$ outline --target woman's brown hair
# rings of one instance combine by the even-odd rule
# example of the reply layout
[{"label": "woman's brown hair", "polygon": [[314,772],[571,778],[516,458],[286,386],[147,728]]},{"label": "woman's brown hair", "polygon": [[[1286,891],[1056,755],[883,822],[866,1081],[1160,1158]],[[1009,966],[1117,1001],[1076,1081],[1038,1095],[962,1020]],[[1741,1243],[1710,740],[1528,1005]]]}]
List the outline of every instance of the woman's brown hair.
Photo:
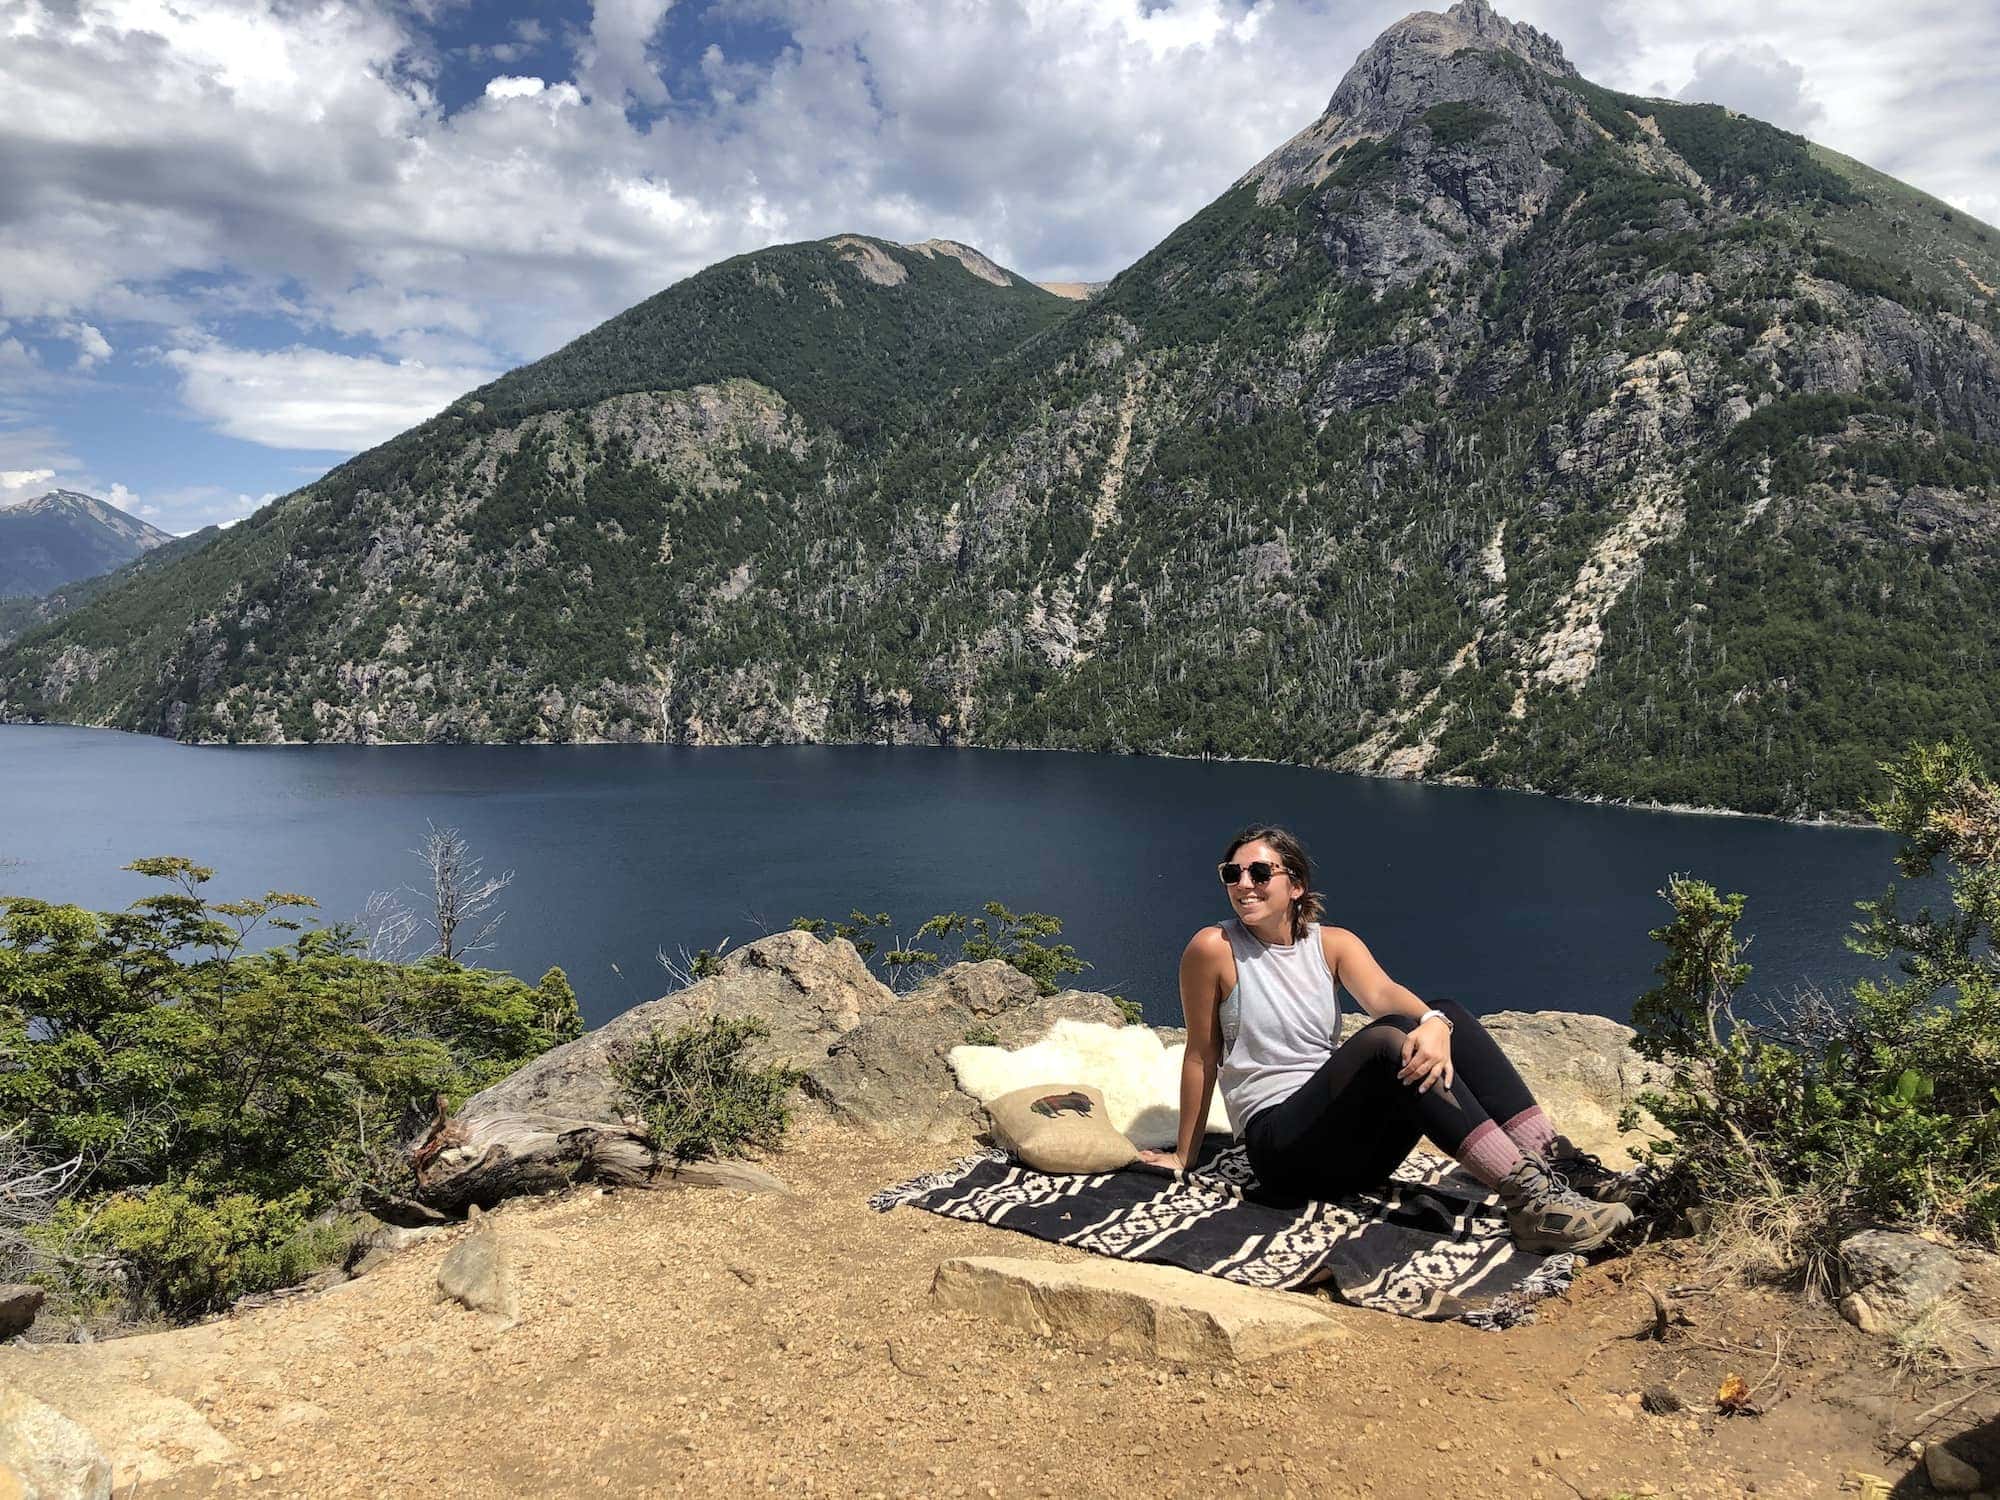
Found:
[{"label": "woman's brown hair", "polygon": [[1284,869],[1300,892],[1290,905],[1291,941],[1298,941],[1308,924],[1319,919],[1325,909],[1322,899],[1313,886],[1313,868],[1311,860],[1300,840],[1284,828],[1270,825],[1253,825],[1239,831],[1229,843],[1223,857],[1224,862],[1231,860],[1238,849],[1250,843],[1263,842],[1277,854]]}]

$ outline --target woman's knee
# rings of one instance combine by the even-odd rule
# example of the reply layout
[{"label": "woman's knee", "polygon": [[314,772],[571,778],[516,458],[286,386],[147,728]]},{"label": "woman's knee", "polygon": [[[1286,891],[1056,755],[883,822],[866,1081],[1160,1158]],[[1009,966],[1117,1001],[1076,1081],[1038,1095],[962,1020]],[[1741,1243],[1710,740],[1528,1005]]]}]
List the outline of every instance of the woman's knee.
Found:
[{"label": "woman's knee", "polygon": [[1450,998],[1440,998],[1432,1001],[1432,1007],[1444,1014],[1452,1023],[1455,1028],[1462,1025],[1476,1024],[1476,1019],[1469,1010],[1458,1001]]},{"label": "woman's knee", "polygon": [[1355,1036],[1351,1045],[1358,1045],[1366,1050],[1369,1062],[1378,1066],[1385,1064],[1400,1068],[1401,1055],[1407,1036],[1416,1028],[1412,1018],[1399,1015],[1392,1015],[1376,1019]]}]

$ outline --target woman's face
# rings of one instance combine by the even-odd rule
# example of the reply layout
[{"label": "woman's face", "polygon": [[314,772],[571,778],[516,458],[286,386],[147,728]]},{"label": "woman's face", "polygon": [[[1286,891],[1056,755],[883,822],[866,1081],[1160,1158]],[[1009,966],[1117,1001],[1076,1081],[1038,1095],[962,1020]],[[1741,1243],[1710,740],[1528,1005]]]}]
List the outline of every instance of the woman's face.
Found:
[{"label": "woman's face", "polygon": [[[1288,913],[1293,900],[1300,894],[1290,875],[1285,871],[1280,856],[1269,844],[1258,839],[1236,847],[1230,854],[1228,860],[1243,867],[1234,885],[1227,888],[1227,894],[1238,916],[1248,925]],[[1270,882],[1260,886],[1253,881],[1248,866],[1263,861],[1274,868]]]}]

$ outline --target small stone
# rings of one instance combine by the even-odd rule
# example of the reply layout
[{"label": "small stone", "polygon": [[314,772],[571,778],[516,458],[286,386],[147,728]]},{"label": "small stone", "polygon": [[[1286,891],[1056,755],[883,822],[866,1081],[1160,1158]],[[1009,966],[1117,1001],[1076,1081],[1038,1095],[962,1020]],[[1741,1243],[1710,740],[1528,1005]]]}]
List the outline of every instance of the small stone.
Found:
[{"label": "small stone", "polygon": [[508,1243],[497,1229],[482,1227],[453,1247],[441,1263],[435,1277],[440,1295],[456,1301],[470,1310],[494,1314],[510,1326],[518,1319],[518,1294],[514,1285]]},{"label": "small stone", "polygon": [[43,1287],[27,1284],[0,1284],[0,1340],[5,1340],[26,1332],[33,1323],[46,1295]]},{"label": "small stone", "polygon": [[1924,1456],[1925,1469],[1933,1487],[1943,1494],[1970,1494],[1980,1489],[1981,1477],[1979,1471],[1950,1451],[1945,1445],[1933,1443],[1927,1447]]}]

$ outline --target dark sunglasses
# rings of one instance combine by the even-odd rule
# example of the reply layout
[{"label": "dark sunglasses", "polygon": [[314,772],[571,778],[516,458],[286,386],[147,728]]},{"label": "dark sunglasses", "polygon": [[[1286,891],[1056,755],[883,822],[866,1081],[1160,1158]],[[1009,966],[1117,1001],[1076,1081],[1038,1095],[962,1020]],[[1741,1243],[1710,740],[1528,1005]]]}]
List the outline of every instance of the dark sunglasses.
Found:
[{"label": "dark sunglasses", "polygon": [[1254,861],[1246,865],[1233,862],[1224,862],[1217,867],[1222,884],[1232,887],[1237,884],[1243,874],[1247,869],[1253,883],[1258,886],[1266,885],[1277,873],[1283,873],[1283,867],[1266,861]]}]

